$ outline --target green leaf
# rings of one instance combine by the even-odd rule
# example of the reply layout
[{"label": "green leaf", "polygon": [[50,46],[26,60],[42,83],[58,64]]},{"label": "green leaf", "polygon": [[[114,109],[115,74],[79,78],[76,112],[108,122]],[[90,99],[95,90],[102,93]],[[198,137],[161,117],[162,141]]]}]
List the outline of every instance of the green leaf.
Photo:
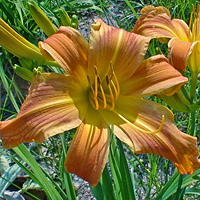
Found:
[{"label": "green leaf", "polygon": [[36,161],[35,159],[24,144],[22,144],[17,147],[13,148],[13,149],[22,159],[23,160],[30,166],[34,174],[38,181],[38,182],[44,190],[46,194],[50,200],[64,200],[55,188],[56,186],[51,182],[46,177],[44,172]]},{"label": "green leaf", "polygon": [[119,145],[120,157],[120,169],[122,177],[122,181],[124,189],[125,199],[129,199],[136,200],[136,196],[135,193],[131,176],[127,161],[124,151],[122,143],[119,139],[117,139],[118,147]]},{"label": "green leaf", "polygon": [[200,189],[196,188],[189,188],[185,190],[185,194],[193,194],[200,195]]},{"label": "green leaf", "polygon": [[4,192],[7,188],[16,178],[19,173],[20,173],[21,169],[17,164],[14,164],[14,165],[8,168],[2,175],[0,179],[0,196],[2,196]]},{"label": "green leaf", "polygon": [[0,58],[0,78],[3,84],[8,96],[9,96],[10,99],[16,111],[19,112],[19,107],[16,101],[14,94],[12,93],[10,83],[9,85],[7,78],[5,77],[7,77],[4,71],[3,66]]}]

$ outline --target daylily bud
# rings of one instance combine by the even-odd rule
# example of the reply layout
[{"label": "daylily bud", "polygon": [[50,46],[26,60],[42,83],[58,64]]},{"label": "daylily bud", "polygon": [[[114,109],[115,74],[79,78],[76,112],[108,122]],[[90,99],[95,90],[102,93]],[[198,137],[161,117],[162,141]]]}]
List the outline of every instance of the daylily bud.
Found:
[{"label": "daylily bud", "polygon": [[35,21],[38,25],[44,32],[47,36],[50,36],[54,34],[54,32],[55,34],[57,30],[56,28],[50,20],[38,5],[33,1],[29,2],[28,1],[28,6],[31,14]]},{"label": "daylily bud", "polygon": [[16,56],[20,58],[26,58],[31,60],[33,59],[37,60],[38,64],[43,64],[45,61],[45,59],[41,53],[38,47],[37,47],[31,43],[21,36],[15,31],[5,22],[0,18],[0,45],[8,51]]},{"label": "daylily bud", "polygon": [[75,15],[73,15],[71,19],[71,26],[76,29],[78,29],[79,24],[78,19],[79,18]]},{"label": "daylily bud", "polygon": [[59,8],[59,13],[61,20],[63,26],[71,26],[71,20],[68,14],[65,10],[61,8],[60,10]]},{"label": "daylily bud", "polygon": [[164,101],[170,106],[176,110],[178,111],[187,113],[190,112],[190,104],[184,96],[185,95],[183,95],[179,92],[175,93],[175,94],[171,96],[167,96],[162,93],[161,96]]},{"label": "daylily bud", "polygon": [[28,69],[20,66],[18,65],[14,65],[14,67],[13,68],[16,73],[22,78],[27,81],[31,82],[33,77],[34,77],[34,73]]}]

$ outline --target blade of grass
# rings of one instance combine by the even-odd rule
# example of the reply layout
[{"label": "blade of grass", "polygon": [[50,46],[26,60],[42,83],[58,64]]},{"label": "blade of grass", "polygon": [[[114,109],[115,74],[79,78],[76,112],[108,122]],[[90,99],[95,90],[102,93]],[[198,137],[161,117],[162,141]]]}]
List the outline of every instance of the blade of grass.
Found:
[{"label": "blade of grass", "polygon": [[136,19],[138,19],[138,17],[139,17],[137,13],[133,7],[128,0],[124,0],[127,5],[131,10],[134,15],[135,15]]},{"label": "blade of grass", "polygon": [[111,133],[111,143],[109,156],[110,168],[113,176],[114,186],[115,184],[116,194],[118,199],[123,199],[123,190],[122,179],[119,167],[119,155],[115,138],[114,137],[113,133]]},{"label": "blade of grass", "polygon": [[116,200],[117,198],[115,194],[114,188],[113,187],[111,178],[109,173],[108,166],[107,164],[106,167],[105,167],[103,172],[102,175],[101,179],[95,188],[90,187],[92,188],[91,189],[93,193],[97,200]]},{"label": "blade of grass", "polygon": [[[76,196],[72,180],[71,174],[69,174],[64,168],[63,173],[64,180],[66,187],[66,192],[69,199],[72,200],[76,199]],[[67,150],[65,142],[65,133],[61,134],[60,133],[61,143],[62,143],[63,155],[62,160],[63,158],[62,166],[64,166],[64,160],[67,154]]]},{"label": "blade of grass", "polygon": [[122,178],[122,180],[124,188],[124,192],[126,196],[125,199],[129,199],[136,200],[136,197],[131,176],[128,165],[127,161],[122,144],[122,142],[118,139],[117,138],[118,147],[119,145],[120,157],[120,166]]},{"label": "blade of grass", "polygon": [[13,148],[13,149],[17,155],[21,157],[22,159],[23,160],[30,166],[33,171],[35,175],[39,181],[49,199],[53,200],[55,199],[59,200],[63,200],[63,199],[55,188],[55,185],[54,185],[48,180],[43,171],[32,155],[28,150],[26,146],[23,144],[22,144],[17,147]]},{"label": "blade of grass", "polygon": [[19,108],[13,93],[12,93],[10,84],[8,82],[6,78],[7,77],[4,71],[1,59],[0,60],[0,78],[8,95],[16,111],[19,112]]},{"label": "blade of grass", "polygon": [[100,181],[99,182],[94,188],[90,187],[92,192],[93,192],[94,195],[97,200],[106,200],[104,194],[102,187],[102,185]]},{"label": "blade of grass", "polygon": [[[176,170],[175,172],[171,178],[165,185],[161,191],[157,196],[154,200],[167,199],[175,193],[177,189],[179,180],[179,175],[180,175]],[[182,189],[186,187],[195,182],[200,181],[194,177],[200,173],[200,169],[199,169],[195,171],[193,175],[186,175],[183,179],[182,183],[181,188]]]},{"label": "blade of grass", "polygon": [[[12,182],[16,179],[17,175],[20,173],[21,169],[16,163],[15,165],[14,165],[10,167],[2,174],[1,173],[0,182],[0,196],[2,196],[4,192],[11,183]],[[8,180],[11,182],[6,181]]]},{"label": "blade of grass", "polygon": [[108,169],[108,168],[107,164],[103,172],[102,177],[102,181],[101,179],[102,185],[102,186],[105,197],[106,200],[116,200],[116,198],[114,190],[111,179]]}]

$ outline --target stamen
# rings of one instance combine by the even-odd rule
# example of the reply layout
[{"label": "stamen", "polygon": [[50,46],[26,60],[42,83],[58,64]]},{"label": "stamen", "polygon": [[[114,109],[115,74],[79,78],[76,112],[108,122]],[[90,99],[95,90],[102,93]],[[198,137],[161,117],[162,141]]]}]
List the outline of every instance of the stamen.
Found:
[{"label": "stamen", "polygon": [[98,87],[97,89],[98,84],[97,86],[98,73],[97,68],[98,67],[94,66],[95,74],[95,81],[94,85],[95,89],[94,88],[95,94],[96,98],[97,97]]},{"label": "stamen", "polygon": [[163,127],[165,119],[165,117],[166,116],[162,115],[162,120],[160,126],[157,130],[153,131],[148,131],[143,129],[132,123],[125,118],[114,110],[112,111],[114,112],[123,120],[135,128],[143,133],[150,134],[155,134],[161,131]]},{"label": "stamen", "polygon": [[[97,95],[95,95],[95,92],[93,87],[92,84],[90,77],[87,75],[87,78],[91,89],[93,96],[92,94],[92,99],[94,99],[95,105],[96,106],[92,106],[97,110],[99,109],[99,104],[97,99]],[[90,102],[94,105],[92,101]]]},{"label": "stamen", "polygon": [[115,94],[114,98],[115,97],[116,100],[118,96],[117,97],[118,93],[113,81],[112,80],[110,81],[114,90]]},{"label": "stamen", "polygon": [[[118,92],[116,92],[116,97],[117,99],[120,93],[120,89],[118,80],[114,72],[112,64],[112,60],[110,63],[110,66],[112,74],[110,76],[110,82],[111,80],[114,76],[115,85],[116,83],[117,89],[116,87],[113,89]],[[114,81],[113,84],[114,86]],[[116,90],[115,89],[116,88]]]},{"label": "stamen", "polygon": [[101,92],[103,100],[103,109],[105,109],[107,105],[105,94],[102,86],[100,78],[98,76],[98,80],[97,78],[98,82]]},{"label": "stamen", "polygon": [[120,89],[118,80],[114,72],[113,71],[113,75],[117,88],[117,93],[116,97],[117,99],[120,93]]},{"label": "stamen", "polygon": [[110,86],[109,78],[108,75],[106,76],[107,84],[109,91],[111,99],[111,103],[112,107],[111,105],[110,110],[113,110],[115,106],[115,101],[114,96],[112,90]]},{"label": "stamen", "polygon": [[[119,85],[117,78],[115,74],[112,66],[112,62],[110,62],[111,74],[112,75],[105,75],[107,76],[102,79],[99,76],[98,69],[95,65],[94,68],[94,79],[91,80],[90,76],[87,75],[87,78],[91,89],[89,93],[89,99],[91,103],[95,110],[102,109],[114,110],[115,106],[115,101],[116,101],[118,97],[120,92]],[[103,80],[103,84],[102,81],[102,80]],[[106,81],[106,85],[105,84]]]}]

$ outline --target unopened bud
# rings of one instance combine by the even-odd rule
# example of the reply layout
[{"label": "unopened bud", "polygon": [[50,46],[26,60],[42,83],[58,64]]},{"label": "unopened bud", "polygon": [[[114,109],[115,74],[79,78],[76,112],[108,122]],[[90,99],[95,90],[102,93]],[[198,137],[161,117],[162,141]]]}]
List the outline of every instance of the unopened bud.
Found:
[{"label": "unopened bud", "polygon": [[42,9],[33,1],[29,2],[28,3],[28,7],[32,16],[33,17],[35,21],[38,25],[44,32],[48,37],[54,34],[57,30],[53,23],[50,20],[46,15]]},{"label": "unopened bud", "polygon": [[31,82],[33,77],[34,77],[34,73],[28,69],[20,66],[18,65],[14,65],[14,67],[13,68],[16,73],[22,78],[27,81]]},{"label": "unopened bud", "polygon": [[71,20],[68,14],[65,10],[61,8],[60,10],[59,8],[59,13],[61,20],[62,25],[65,26],[71,26]]}]

